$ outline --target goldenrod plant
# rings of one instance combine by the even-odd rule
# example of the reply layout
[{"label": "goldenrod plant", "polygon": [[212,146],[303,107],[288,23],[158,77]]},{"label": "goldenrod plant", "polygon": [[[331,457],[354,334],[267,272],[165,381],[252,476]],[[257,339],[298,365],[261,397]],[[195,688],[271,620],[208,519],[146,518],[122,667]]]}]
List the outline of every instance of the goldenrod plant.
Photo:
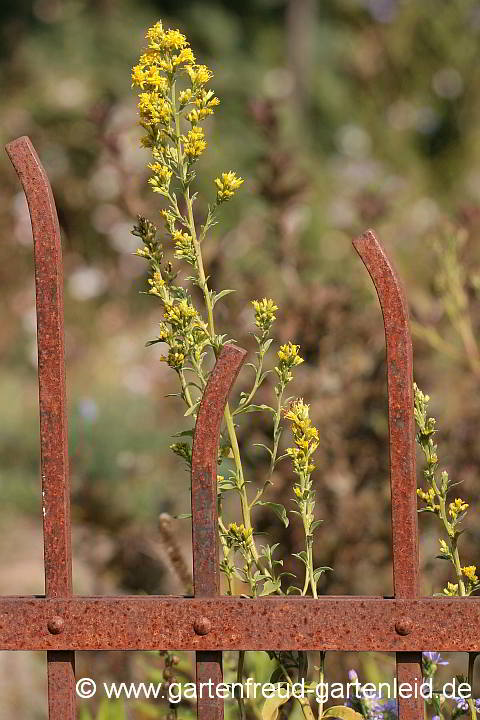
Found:
[{"label": "goldenrod plant", "polygon": [[417,494],[424,504],[419,512],[430,512],[437,516],[441,523],[444,536],[439,539],[440,551],[438,557],[451,563],[455,577],[455,583],[448,582],[442,594],[449,596],[468,596],[480,589],[480,585],[476,565],[462,565],[459,554],[458,541],[462,532],[460,528],[462,522],[465,518],[469,504],[459,496],[450,501],[448,496],[451,489],[451,484],[448,472],[444,470],[438,473],[439,462],[437,452],[437,446],[434,442],[434,436],[436,432],[436,419],[428,416],[429,395],[424,394],[414,383],[414,414],[417,427],[417,441],[425,457],[425,466],[423,473],[425,488],[417,488]]},{"label": "goldenrod plant", "polygon": [[[179,385],[178,396],[185,404],[185,416],[195,418],[212,366],[222,347],[236,341],[227,333],[217,331],[214,307],[234,290],[212,291],[204,264],[202,251],[213,227],[219,222],[221,205],[232,200],[245,181],[232,170],[222,171],[213,181],[213,195],[202,224],[198,224],[194,211],[197,194],[194,188],[199,159],[207,149],[204,124],[221,103],[209,85],[214,73],[206,66],[197,62],[187,39],[179,30],[167,29],[158,21],[146,34],[147,46],[132,72],[132,83],[138,90],[139,121],[144,133],[140,143],[151,153],[149,185],[162,199],[163,230],[144,217],[139,217],[133,232],[143,242],[136,254],[149,262],[148,293],[160,301],[163,314],[158,335],[147,344],[161,343],[166,349],[160,357],[176,374]],[[271,298],[252,299],[254,335],[257,346],[255,362],[248,365],[254,372],[251,390],[242,392],[235,407],[226,406],[218,460],[233,459],[233,467],[218,477],[219,533],[222,556],[220,567],[225,578],[227,594],[236,594],[236,584],[251,597],[290,593],[317,596],[317,586],[327,567],[314,567],[313,538],[320,521],[314,517],[315,493],[311,477],[314,468],[312,457],[318,446],[318,433],[309,416],[309,405],[286,395],[286,391],[294,376],[294,369],[303,362],[298,345],[288,342],[279,347],[274,371],[263,368],[273,342],[272,330],[279,308]],[[296,555],[304,567],[302,577],[291,582],[291,573],[282,572],[283,560],[275,558],[276,545],[259,545],[255,534],[253,513],[256,507],[269,506],[286,527],[290,523],[285,506],[265,500],[277,462],[290,457],[297,482],[293,485],[294,511],[301,519],[306,545]],[[237,436],[237,423],[243,415],[253,412],[268,412],[272,420],[272,444],[263,448],[268,455],[269,467],[263,485],[250,495]],[[280,652],[277,665],[284,670],[281,682],[293,683],[296,677],[306,677],[308,658],[307,653],[288,653],[288,663]],[[172,444],[171,450],[190,466],[193,429],[179,433],[178,441]],[[273,371],[275,379],[273,386],[274,402],[272,406],[255,403],[257,392]],[[180,271],[166,260],[162,242],[172,243],[175,261],[190,267],[190,273],[183,283],[178,281]],[[239,518],[227,521],[223,511],[225,494],[234,492],[239,500]],[[279,456],[280,440],[285,419],[291,423],[294,445]],[[304,717],[314,717],[307,699],[299,701]],[[237,679],[242,680],[244,653],[239,652]],[[199,288],[203,302],[200,307],[195,303],[193,288]],[[239,717],[246,718],[245,704],[239,699]]]},{"label": "goldenrod plant", "polygon": [[[428,415],[429,396],[425,394],[414,383],[414,415],[417,428],[416,438],[425,458],[425,467],[423,471],[424,488],[418,488],[417,493],[424,506],[418,511],[433,513],[440,521],[444,537],[439,538],[439,559],[447,560],[452,566],[455,582],[448,582],[442,593],[436,595],[468,597],[480,589],[480,583],[476,565],[464,565],[461,560],[458,545],[459,539],[463,531],[459,528],[466,516],[469,504],[460,497],[449,498],[452,486],[448,472],[444,470],[438,473],[439,461],[434,437],[436,432],[436,420]],[[480,708],[480,701],[472,698],[459,699],[455,713],[459,715],[467,711],[473,720],[477,719],[477,712]],[[463,678],[472,688],[475,656],[470,654],[467,679]],[[440,706],[436,708],[438,717],[442,719],[445,717]]]},{"label": "goldenrod plant", "polygon": [[[220,301],[224,302],[233,289],[213,290],[203,256],[204,243],[211,242],[213,228],[221,221],[221,208],[241,191],[244,181],[234,170],[221,171],[212,182],[212,196],[200,223],[195,184],[201,158],[208,148],[205,124],[221,103],[210,85],[214,73],[205,65],[198,63],[185,35],[178,30],[166,29],[160,20],[146,32],[147,46],[132,71],[132,84],[138,91],[139,124],[143,129],[141,144],[149,153],[150,187],[162,201],[160,211],[163,221],[161,228],[145,217],[140,217],[132,232],[142,241],[136,254],[149,264],[148,293],[160,302],[161,316],[158,335],[146,344],[164,346],[160,359],[170,367],[178,383],[176,395],[185,406],[184,416],[191,419],[192,427],[176,434],[171,450],[191,468],[193,428],[208,377],[223,346],[236,341],[226,329],[217,327],[215,309]],[[319,444],[319,434],[311,419],[309,406],[303,399],[287,395],[296,368],[304,362],[295,339],[278,347],[273,371],[265,361],[275,341],[273,330],[279,308],[272,298],[252,299],[252,333],[257,347],[254,361],[247,366],[254,372],[250,390],[241,392],[237,402],[226,406],[218,453],[219,473],[217,477],[221,566],[227,595],[241,594],[251,597],[292,594],[317,597],[319,582],[329,567],[314,567],[314,536],[322,521],[315,515],[314,456]],[[476,566],[461,564],[458,548],[459,528],[469,504],[460,498],[446,499],[451,486],[446,471],[437,476],[437,448],[433,441],[436,421],[428,416],[428,397],[415,386],[415,417],[418,428],[417,438],[426,458],[425,487],[417,492],[425,504],[424,509],[440,517],[445,535],[440,541],[440,554],[452,564],[456,582],[448,584],[443,594],[467,596],[480,589]],[[279,693],[260,704],[237,696],[236,714],[229,717],[277,720],[287,704],[292,683],[302,681],[310,692],[325,678],[325,652],[320,652],[318,665],[310,666],[307,652],[267,652],[271,682],[278,683]],[[255,507],[268,506],[286,528],[292,513],[300,519],[305,544],[295,555],[302,565],[299,577],[284,571],[282,559],[275,556],[279,545],[259,544],[255,526]],[[263,482],[251,492],[236,432],[244,414],[264,412],[271,418],[272,443],[261,446],[268,456],[268,466]],[[390,720],[396,717],[396,703],[359,697],[341,706],[325,708],[321,698],[314,712],[307,692],[303,697],[295,696],[295,710],[308,720],[336,717],[346,720]],[[277,463],[290,460],[292,471],[292,510],[268,500],[268,492]],[[454,718],[467,712],[476,720],[476,701],[459,704],[447,715],[445,702],[436,695],[431,704],[437,718]],[[253,654],[238,652],[233,673],[241,684]],[[424,653],[424,674],[433,677],[439,665],[445,664],[437,653]],[[257,403],[258,390],[271,381],[273,400],[271,405]],[[237,496],[237,517],[226,517],[224,500],[229,493]],[[168,718],[189,717],[190,708],[170,706]],[[287,421],[292,439],[291,446],[281,451],[281,436]],[[165,653],[166,681],[170,681],[177,662]],[[175,266],[165,257],[164,242],[172,248]]]}]

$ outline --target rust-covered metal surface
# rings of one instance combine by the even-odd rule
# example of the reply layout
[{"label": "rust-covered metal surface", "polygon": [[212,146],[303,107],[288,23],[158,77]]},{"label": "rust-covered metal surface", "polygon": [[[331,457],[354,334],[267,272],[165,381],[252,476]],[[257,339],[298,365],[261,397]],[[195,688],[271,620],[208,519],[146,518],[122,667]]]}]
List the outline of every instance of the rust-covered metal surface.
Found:
[{"label": "rust-covered metal surface", "polygon": [[[21,137],[6,146],[6,150],[23,186],[30,213],[33,236],[35,271],[37,328],[41,466],[45,579],[45,592],[47,597],[69,597],[72,592],[70,501],[64,350],[63,268],[59,224],[51,187],[45,171],[28,137]],[[74,720],[75,710],[74,652],[47,654],[48,678],[49,716],[51,720]]]},{"label": "rust-covered metal surface", "polygon": [[[413,409],[413,365],[411,337],[409,327],[408,307],[402,285],[391,263],[373,231],[369,230],[352,242],[365,265],[374,283],[382,310],[385,331],[387,370],[389,446],[393,557],[393,576],[394,594],[396,598],[414,598],[419,596],[418,519],[417,514],[415,436]],[[414,686],[422,675],[422,655],[409,653],[396,656],[398,682]],[[423,698],[407,699],[399,697],[398,702],[402,720],[415,720],[423,715]],[[398,622],[397,630],[406,636],[410,634],[412,619],[406,616]]]},{"label": "rust-covered metal surface", "polygon": [[[255,599],[219,596],[217,490],[217,452],[222,418],[230,391],[245,358],[245,351],[229,344],[220,353],[199,407],[192,451],[192,527],[195,597],[72,597],[69,487],[64,362],[62,265],[59,226],[48,178],[28,138],[19,138],[6,147],[23,186],[31,215],[34,243],[38,330],[40,425],[45,557],[45,597],[0,597],[0,650],[47,650],[50,720],[73,720],[75,714],[74,650],[196,650],[197,682],[222,681],[222,650],[305,650],[396,651],[398,681],[411,682],[421,677],[421,650],[480,652],[480,598],[419,598],[418,542],[412,384],[412,352],[405,293],[391,263],[372,230],[355,239],[354,244],[375,285],[383,314],[386,338],[394,590],[394,598],[356,597],[287,598],[278,596]],[[223,720],[223,702],[206,697],[198,700],[198,717],[202,720]],[[400,720],[417,720],[424,715],[420,700],[399,700]]]},{"label": "rust-covered metal surface", "polygon": [[[218,449],[222,420],[230,391],[245,359],[246,351],[232,345],[226,345],[222,350],[207,383],[197,415],[192,451],[192,476],[191,474],[193,576],[195,597],[214,597],[220,594],[220,580],[218,546],[217,483]],[[222,682],[222,652],[205,650],[196,653],[196,680],[199,688],[205,687],[210,679],[217,685]],[[207,697],[200,699],[200,693],[197,702],[197,715],[200,720],[223,720],[223,700],[218,697]],[[194,619],[193,628],[196,635],[203,637],[211,633],[212,621],[207,615],[199,615]]]},{"label": "rust-covered metal surface", "polygon": [[[379,598],[323,596],[317,599],[278,596],[252,599],[236,597],[190,598],[164,596],[122,597],[76,597],[69,599],[50,600],[25,598],[0,598],[0,648],[15,650],[37,650],[74,648],[80,650],[188,649],[192,650],[277,649],[314,649],[399,652],[434,649],[439,651],[480,650],[480,598],[424,598],[416,600],[400,600]],[[63,632],[55,635],[48,631],[47,624],[52,616],[62,617],[64,624]],[[406,618],[412,619],[408,635],[399,634],[396,625]],[[206,619],[206,634],[195,633],[195,624]]]}]

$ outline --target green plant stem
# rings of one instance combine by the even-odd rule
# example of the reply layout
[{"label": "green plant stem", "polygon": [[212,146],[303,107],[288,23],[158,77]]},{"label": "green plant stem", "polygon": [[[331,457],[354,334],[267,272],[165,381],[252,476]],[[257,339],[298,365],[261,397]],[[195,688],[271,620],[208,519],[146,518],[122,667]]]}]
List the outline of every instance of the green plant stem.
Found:
[{"label": "green plant stem", "polygon": [[270,465],[267,478],[260,489],[258,490],[250,504],[250,509],[254,507],[264,494],[266,489],[271,484],[271,479],[275,466],[280,436],[279,431],[284,390],[284,386],[283,385],[279,391],[277,402],[277,408],[275,414],[273,433],[273,445]]},{"label": "green plant stem", "polygon": [[274,441],[269,472],[271,477],[274,470],[277,456],[278,452],[278,447],[280,438],[279,429],[281,419],[281,415],[283,404],[283,397],[285,389],[285,385],[281,384],[279,386],[277,401],[277,405],[274,423],[274,428],[273,433]]},{"label": "green plant stem", "polygon": [[320,697],[318,701],[318,720],[321,720],[323,713],[323,703],[324,705],[323,696],[323,685],[325,674],[325,661],[326,651],[320,651],[319,670],[318,678],[321,692]]},{"label": "green plant stem", "polygon": [[[220,541],[224,557],[224,559],[228,562],[230,554],[230,550],[225,540],[224,536],[227,532],[226,528],[223,522],[221,515],[221,511],[219,511],[218,517],[218,521],[220,532]],[[229,573],[224,573],[227,578],[228,589],[227,594],[231,596],[233,595],[233,589],[232,578]]]},{"label": "green plant stem", "polygon": [[[294,697],[297,700],[301,707],[305,720],[316,720],[312,710],[309,702],[307,698],[299,695]],[[293,682],[282,663],[279,663],[279,666],[284,676],[289,684],[293,686]]]},{"label": "green plant stem", "polygon": [[[237,674],[237,682],[241,684],[243,683],[243,677],[245,657],[245,651],[239,651],[238,657]],[[240,716],[240,720],[246,720],[246,709],[244,700],[241,694],[237,698],[237,702]]]},{"label": "green plant stem", "polygon": [[183,370],[179,370],[177,371],[181,384],[182,390],[184,397],[185,401],[190,409],[192,408],[194,404],[191,398],[190,392],[185,378]]},{"label": "green plant stem", "polygon": [[[314,580],[313,555],[313,540],[310,527],[311,523],[312,508],[311,501],[305,500],[301,500],[300,508],[305,536],[305,548],[307,559],[305,570],[305,580],[302,595],[305,596],[308,590],[308,586],[310,585],[313,597],[317,599],[317,593],[316,584]],[[300,480],[301,491],[304,492],[309,484],[309,477],[302,473]]]},{"label": "green plant stem", "polygon": [[[478,654],[476,653],[469,653],[469,659],[467,680],[473,692],[473,683],[474,667],[476,658]],[[475,703],[474,699],[471,697],[467,700],[469,707],[471,715],[471,720],[477,720],[477,712]]]},{"label": "green plant stem", "polygon": [[249,406],[261,384],[260,379],[262,374],[265,351],[263,348],[264,343],[267,338],[268,333],[264,333],[260,341],[258,354],[259,358],[254,381],[253,386],[247,398],[245,398],[241,404],[232,413],[233,416],[242,412]]},{"label": "green plant stem", "polygon": [[447,517],[446,502],[444,494],[439,491],[435,478],[432,476],[432,487],[434,488],[440,507],[439,513],[447,535],[449,548],[450,548],[452,559],[452,563],[454,567],[459,588],[459,593],[462,597],[466,596],[466,592],[462,574],[461,566],[458,549],[456,541],[451,535],[452,527],[450,522]]}]

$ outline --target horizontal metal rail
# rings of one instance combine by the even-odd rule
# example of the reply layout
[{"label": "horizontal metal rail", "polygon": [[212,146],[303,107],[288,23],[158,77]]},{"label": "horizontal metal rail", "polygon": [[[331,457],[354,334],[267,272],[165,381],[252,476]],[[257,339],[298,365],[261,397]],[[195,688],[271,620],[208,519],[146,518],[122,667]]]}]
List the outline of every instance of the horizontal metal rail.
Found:
[{"label": "horizontal metal rail", "polygon": [[[76,597],[69,599],[51,599],[14,597],[0,598],[0,648],[12,650],[47,650],[54,649],[97,650],[221,650],[323,649],[343,651],[480,651],[480,598],[451,598],[389,599],[353,596],[349,597],[324,596],[320,598],[267,597],[254,599],[224,596],[213,598],[188,598],[164,596]],[[210,627],[205,635],[197,634],[195,627]],[[49,626],[63,628],[57,635],[49,631]]]}]

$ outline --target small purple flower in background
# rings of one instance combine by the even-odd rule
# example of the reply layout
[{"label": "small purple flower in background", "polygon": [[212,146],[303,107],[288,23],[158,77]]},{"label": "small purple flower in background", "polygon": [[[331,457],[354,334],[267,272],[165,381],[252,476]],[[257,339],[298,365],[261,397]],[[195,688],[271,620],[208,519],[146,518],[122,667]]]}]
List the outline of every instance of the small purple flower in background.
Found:
[{"label": "small purple flower in background", "polygon": [[[453,698],[457,705],[457,709],[462,711],[469,714],[470,710],[467,699],[461,697]],[[480,698],[474,700],[476,711],[480,710]]]},{"label": "small purple flower in background", "polygon": [[423,658],[436,665],[449,665],[448,661],[442,659],[441,654],[438,652],[423,652]]},{"label": "small purple flower in background", "polygon": [[432,716],[432,720],[440,720],[440,716],[437,715],[433,715],[435,716]]},{"label": "small purple flower in background", "polygon": [[352,669],[348,671],[348,679],[350,683],[358,684],[353,694],[350,694],[349,698],[344,702],[346,706],[352,708],[369,720],[397,720],[398,716],[397,703],[396,699],[382,699],[381,695],[376,694],[373,698],[370,693],[365,697],[356,671]]},{"label": "small purple flower in background", "polygon": [[424,675],[426,678],[430,678],[434,676],[437,670],[438,666],[445,666],[449,664],[448,661],[443,659],[439,652],[429,651],[431,652],[422,652],[422,660]]}]

